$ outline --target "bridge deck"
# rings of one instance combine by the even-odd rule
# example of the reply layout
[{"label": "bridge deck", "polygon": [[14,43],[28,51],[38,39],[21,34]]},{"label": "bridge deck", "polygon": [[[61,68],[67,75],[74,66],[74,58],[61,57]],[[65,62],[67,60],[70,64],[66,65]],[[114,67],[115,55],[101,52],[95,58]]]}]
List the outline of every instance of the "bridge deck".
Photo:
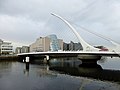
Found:
[{"label": "bridge deck", "polygon": [[95,52],[91,51],[93,52],[87,51],[59,51],[57,52],[36,52],[24,53],[16,54],[19,56],[24,56],[37,55],[50,55],[48,56],[53,55],[82,55],[80,54],[85,55],[96,55],[110,57],[120,57],[120,52],[111,52],[105,51]]}]

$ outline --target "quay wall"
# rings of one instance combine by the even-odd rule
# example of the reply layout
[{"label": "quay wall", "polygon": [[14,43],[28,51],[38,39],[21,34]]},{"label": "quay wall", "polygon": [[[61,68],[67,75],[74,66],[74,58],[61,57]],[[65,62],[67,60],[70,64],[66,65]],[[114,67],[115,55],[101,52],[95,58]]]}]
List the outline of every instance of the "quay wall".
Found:
[{"label": "quay wall", "polygon": [[7,60],[11,61],[15,61],[19,60],[19,57],[16,55],[8,55],[10,56],[5,55],[4,56],[0,56],[0,61]]}]

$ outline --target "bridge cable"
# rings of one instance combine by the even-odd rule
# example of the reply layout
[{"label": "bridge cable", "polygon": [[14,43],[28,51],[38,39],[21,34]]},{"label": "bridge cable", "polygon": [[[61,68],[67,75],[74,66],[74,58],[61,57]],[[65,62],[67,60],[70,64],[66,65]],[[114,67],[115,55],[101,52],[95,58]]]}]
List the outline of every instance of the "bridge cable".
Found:
[{"label": "bridge cable", "polygon": [[109,37],[107,37],[101,34],[99,34],[95,32],[93,32],[84,27],[80,25],[74,24],[75,25],[83,30],[84,30],[92,34],[104,39],[105,40],[106,40],[117,46],[118,45],[120,45],[117,41],[114,40]]}]

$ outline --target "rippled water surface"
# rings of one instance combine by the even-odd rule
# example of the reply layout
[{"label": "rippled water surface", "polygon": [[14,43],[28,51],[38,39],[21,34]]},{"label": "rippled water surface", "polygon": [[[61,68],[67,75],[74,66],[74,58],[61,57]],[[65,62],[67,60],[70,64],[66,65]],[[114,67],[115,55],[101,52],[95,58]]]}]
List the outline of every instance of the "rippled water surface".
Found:
[{"label": "rippled water surface", "polygon": [[107,60],[99,61],[98,64],[91,68],[89,67],[84,67],[80,65],[81,63],[81,61],[75,58],[59,59],[61,58],[57,59],[52,59],[48,65],[46,64],[41,64],[38,60],[29,64],[29,67],[26,68],[26,64],[21,62],[9,61],[1,61],[0,64],[0,90],[120,90],[120,66],[120,59],[118,58],[108,58]]}]

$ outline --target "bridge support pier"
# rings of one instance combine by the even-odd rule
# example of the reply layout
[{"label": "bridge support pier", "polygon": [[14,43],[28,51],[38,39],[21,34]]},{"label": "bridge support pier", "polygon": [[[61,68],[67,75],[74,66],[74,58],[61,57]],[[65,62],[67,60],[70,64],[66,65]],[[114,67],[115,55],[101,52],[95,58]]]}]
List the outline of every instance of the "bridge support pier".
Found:
[{"label": "bridge support pier", "polygon": [[25,60],[25,62],[30,62],[30,57],[27,56]]},{"label": "bridge support pier", "polygon": [[29,67],[30,57],[27,56],[25,60],[26,66],[26,70],[29,70]]},{"label": "bridge support pier", "polygon": [[97,64],[97,61],[101,59],[101,56],[95,55],[78,55],[78,60],[79,58],[82,62],[82,66],[83,64],[87,66],[88,65],[89,66],[90,65],[91,66]]},{"label": "bridge support pier", "polygon": [[49,63],[49,59],[50,59],[49,55],[45,55],[44,62],[48,64]]},{"label": "bridge support pier", "polygon": [[51,58],[47,55],[46,54],[46,59],[49,60]]}]

